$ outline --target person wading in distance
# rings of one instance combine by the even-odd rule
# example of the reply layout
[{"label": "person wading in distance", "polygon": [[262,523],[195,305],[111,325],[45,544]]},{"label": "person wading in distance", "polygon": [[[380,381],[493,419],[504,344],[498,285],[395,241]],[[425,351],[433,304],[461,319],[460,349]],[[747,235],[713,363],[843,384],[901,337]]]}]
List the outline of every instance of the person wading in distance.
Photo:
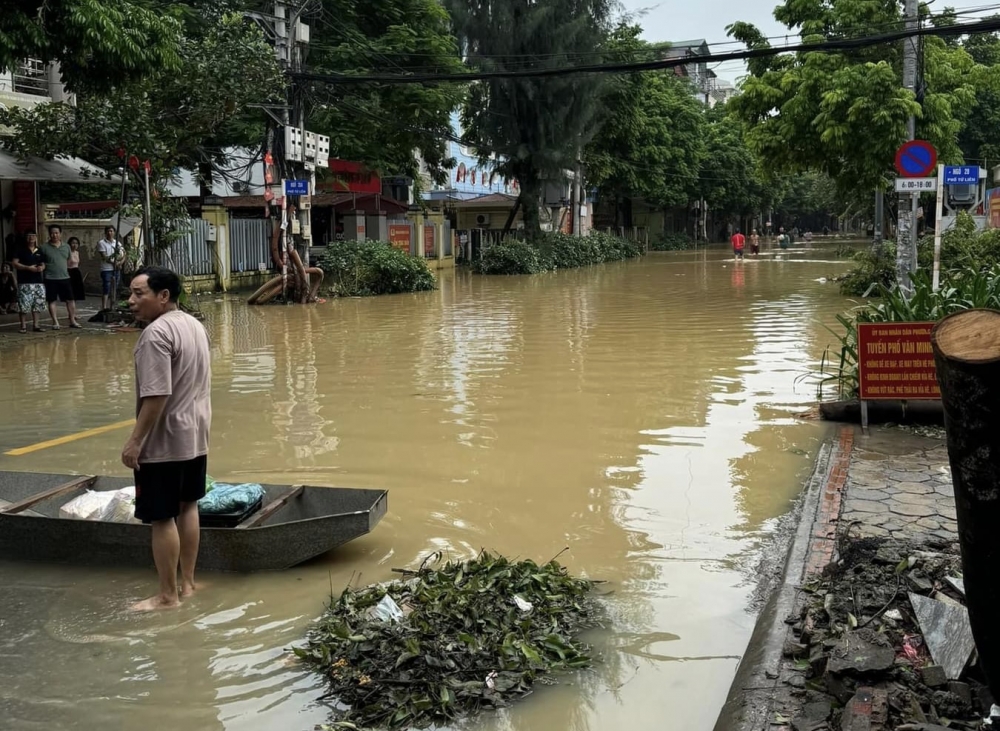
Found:
[{"label": "person wading in distance", "polygon": [[151,526],[153,555],[159,580],[159,593],[133,606],[138,612],[175,607],[196,590],[195,569],[200,542],[199,499],[205,496],[211,412],[211,375],[209,341],[202,324],[179,309],[180,279],[173,271],[162,267],[146,267],[135,273],[130,286],[129,308],[137,320],[146,324],[134,349],[137,405],[136,424],[122,451],[122,464],[133,470],[136,490],[135,517]]}]

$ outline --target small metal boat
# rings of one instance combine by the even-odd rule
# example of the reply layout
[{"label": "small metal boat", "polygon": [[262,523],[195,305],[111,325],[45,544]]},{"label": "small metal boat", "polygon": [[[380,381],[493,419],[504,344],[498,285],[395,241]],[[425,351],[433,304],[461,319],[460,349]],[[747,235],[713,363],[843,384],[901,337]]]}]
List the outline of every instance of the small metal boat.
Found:
[{"label": "small metal boat", "polygon": [[[287,569],[322,554],[370,532],[387,513],[387,491],[380,490],[301,486],[264,485],[265,495],[261,506],[232,527],[202,526],[198,568],[210,570],[244,572]],[[59,508],[85,490],[119,490],[133,483],[125,478],[0,471],[0,558],[77,564],[151,566],[150,527],[142,524],[60,518]]]}]

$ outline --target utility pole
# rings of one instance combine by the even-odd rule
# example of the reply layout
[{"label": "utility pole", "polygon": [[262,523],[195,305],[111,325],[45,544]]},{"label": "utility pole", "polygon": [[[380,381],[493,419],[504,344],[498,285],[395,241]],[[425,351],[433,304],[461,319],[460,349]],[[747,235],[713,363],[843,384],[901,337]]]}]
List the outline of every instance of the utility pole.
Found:
[{"label": "utility pole", "polygon": [[[919,202],[919,194],[903,193],[899,195],[896,246],[897,246],[896,263],[897,282],[907,297],[912,292],[911,273],[916,270],[917,256],[916,248],[917,230],[917,209]],[[903,40],[903,86],[916,94],[919,39],[915,36],[909,36]],[[919,0],[905,0],[904,8],[907,31],[916,31],[919,23]],[[907,125],[907,140],[915,140],[915,117],[911,115]]]},{"label": "utility pole", "polygon": [[[328,165],[329,138],[307,132],[305,128],[305,97],[295,81],[294,74],[303,70],[309,38],[309,26],[299,20],[307,4],[306,0],[274,0],[274,13],[270,18],[258,13],[249,13],[270,31],[274,41],[275,55],[280,66],[290,77],[287,88],[286,104],[280,108],[280,115],[271,117],[282,126],[278,133],[283,142],[281,160],[275,159],[271,147],[266,151],[270,158],[268,162],[268,200],[281,199],[279,248],[282,264],[283,293],[287,294],[288,275],[297,234],[299,245],[299,254],[304,268],[308,269],[309,251],[312,238],[311,223],[311,197],[315,190],[315,167]],[[308,189],[300,187],[286,190],[285,180],[308,181]],[[307,292],[309,287],[307,271],[305,284]]]},{"label": "utility pole", "polygon": [[873,236],[873,247],[876,255],[881,256],[883,251],[884,213],[884,199],[885,195],[882,190],[876,190],[875,195],[875,200]]}]

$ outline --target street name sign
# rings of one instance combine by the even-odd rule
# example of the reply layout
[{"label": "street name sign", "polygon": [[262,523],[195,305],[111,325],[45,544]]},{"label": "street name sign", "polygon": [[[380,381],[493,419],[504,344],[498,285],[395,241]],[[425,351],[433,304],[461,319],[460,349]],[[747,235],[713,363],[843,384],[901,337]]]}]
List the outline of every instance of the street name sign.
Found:
[{"label": "street name sign", "polygon": [[922,140],[913,140],[902,145],[897,151],[895,161],[895,168],[901,176],[911,178],[924,178],[931,174],[937,164],[937,151],[930,143]]},{"label": "street name sign", "polygon": [[309,195],[309,180],[285,180],[285,194],[289,196],[302,196]]},{"label": "street name sign", "polygon": [[913,193],[928,192],[935,192],[938,187],[936,178],[897,178],[895,182],[895,188],[896,192],[909,192]]},{"label": "street name sign", "polygon": [[980,180],[985,176],[985,170],[976,166],[944,166],[944,184],[949,185],[978,184]]}]

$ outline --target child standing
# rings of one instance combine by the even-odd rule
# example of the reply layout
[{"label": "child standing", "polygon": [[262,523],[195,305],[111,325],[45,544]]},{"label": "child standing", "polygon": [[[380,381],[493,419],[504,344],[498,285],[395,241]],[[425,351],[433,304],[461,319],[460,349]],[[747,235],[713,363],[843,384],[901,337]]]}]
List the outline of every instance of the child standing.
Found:
[{"label": "child standing", "polygon": [[0,313],[10,314],[17,311],[18,294],[16,277],[12,265],[8,262],[4,262],[0,268]]}]

